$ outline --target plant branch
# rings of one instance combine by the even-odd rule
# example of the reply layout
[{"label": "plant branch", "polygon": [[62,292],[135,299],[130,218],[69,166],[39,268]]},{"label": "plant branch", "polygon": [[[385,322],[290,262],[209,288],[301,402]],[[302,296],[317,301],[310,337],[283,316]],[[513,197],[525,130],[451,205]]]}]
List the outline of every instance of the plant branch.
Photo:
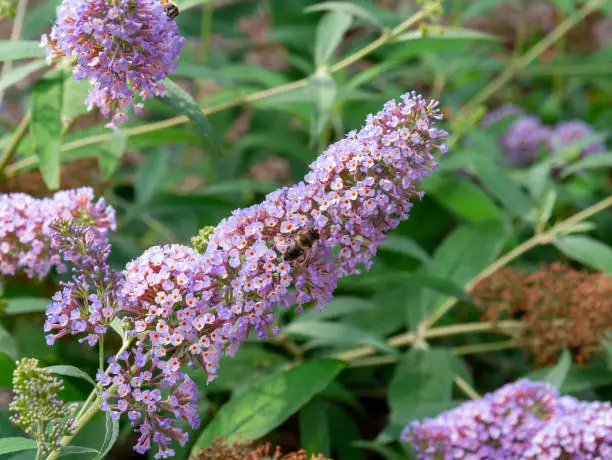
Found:
[{"label": "plant branch", "polygon": [[[31,117],[29,111],[20,122],[12,136],[11,141],[7,147],[0,156],[0,176],[6,175],[4,173],[8,173],[8,165],[16,151],[17,148],[27,133]],[[8,174],[5,176],[10,177]]]},{"label": "plant branch", "polygon": [[[524,328],[523,324],[517,321],[508,320],[494,323],[490,322],[479,322],[459,324],[434,328],[425,331],[421,339],[428,339],[445,337],[470,333],[497,332],[508,334],[513,331],[520,330]],[[334,355],[333,358],[349,361],[353,361],[375,353],[375,349],[371,347],[362,347],[362,348],[351,350]],[[391,346],[396,347],[405,346],[417,343],[417,334],[413,332],[408,332],[391,337],[387,342]]]},{"label": "plant branch", "polygon": [[[531,249],[537,246],[551,243],[556,235],[560,232],[571,227],[576,224],[585,220],[611,206],[612,206],[612,195],[605,199],[574,215],[560,222],[544,232],[535,235],[500,258],[488,266],[483,270],[465,286],[466,291],[470,291],[477,283],[491,275],[495,272]],[[458,299],[453,296],[444,302],[430,317],[423,321],[422,327],[429,328],[457,304]]]}]

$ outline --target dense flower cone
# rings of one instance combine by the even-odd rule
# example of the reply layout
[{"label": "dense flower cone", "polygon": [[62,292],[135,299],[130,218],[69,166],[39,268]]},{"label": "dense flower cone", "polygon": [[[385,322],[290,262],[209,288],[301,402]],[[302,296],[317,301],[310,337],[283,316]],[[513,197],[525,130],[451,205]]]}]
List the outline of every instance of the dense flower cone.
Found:
[{"label": "dense flower cone", "polygon": [[[232,216],[204,235],[206,250],[203,255],[185,246],[173,245],[151,248],[125,268],[120,293],[125,320],[133,325],[129,333],[136,341],[136,351],[113,365],[111,379],[99,376],[107,391],[105,408],[116,413],[129,413],[136,402],[134,380],[139,386],[137,392],[154,391],[161,381],[174,381],[185,363],[203,367],[210,381],[215,377],[219,358],[234,353],[253,329],[262,337],[274,331],[275,308],[314,302],[321,307],[332,298],[338,279],[370,267],[378,245],[385,239],[385,234],[407,218],[414,201],[423,195],[415,188],[437,165],[432,153],[446,150],[446,132],[434,126],[442,117],[435,102],[428,102],[414,93],[404,95],[400,102],[389,101],[379,113],[368,117],[365,127],[330,146],[311,166],[305,181],[269,194],[263,203],[233,212]],[[296,257],[285,257],[299,231],[313,231],[312,245]],[[143,436],[137,447],[143,452],[151,441],[144,434],[156,429],[149,421],[139,427],[140,419],[134,418],[137,429]],[[159,456],[167,455],[166,437],[153,434],[152,441],[160,445]],[[111,390],[117,379],[131,384],[122,388],[123,396]],[[142,369],[148,377],[132,374],[133,369]],[[163,427],[168,431],[172,420]]]},{"label": "dense flower cone", "polygon": [[419,459],[452,459],[457,458],[522,460],[581,459],[609,458],[612,451],[612,406],[608,403],[579,401],[572,397],[560,395],[550,384],[522,380],[506,385],[476,401],[471,401],[431,419],[413,422],[404,429],[402,440],[411,443],[417,452]]},{"label": "dense flower cone", "polygon": [[420,459],[449,458],[463,458],[468,457],[478,459],[520,459],[522,451],[526,450],[532,437],[557,413],[559,404],[557,391],[550,385],[520,380],[515,383],[504,386],[480,400],[468,402],[433,419],[428,419],[422,422],[414,422],[405,428],[402,439],[413,444]]},{"label": "dense flower cone", "polygon": [[91,235],[95,240],[105,242],[108,232],[115,229],[115,216],[114,209],[106,204],[102,197],[95,202],[92,188],[82,188],[54,193],[53,198],[36,199],[24,194],[0,194],[0,275],[13,275],[19,271],[24,271],[29,277],[44,278],[54,266],[59,272],[66,270],[59,253],[51,248],[51,242],[55,231],[51,224],[60,220],[71,220],[76,223],[90,227]]},{"label": "dense flower cone", "polygon": [[138,95],[142,100],[164,94],[164,86],[159,82],[176,69],[176,62],[185,40],[179,36],[176,24],[167,17],[159,0],[117,0],[112,2],[107,0],[64,0],[60,7],[57,21],[49,37],[43,36],[43,44],[48,46],[48,58],[52,59],[61,56],[77,56],[77,63],[73,71],[76,80],[87,78],[93,86],[86,103],[90,106],[98,106],[102,114],[111,119],[110,127],[122,124],[127,117],[126,111],[130,106],[137,110],[143,106],[133,99]]},{"label": "dense flower cone", "polygon": [[569,146],[578,144],[579,155],[582,157],[599,154],[605,152],[605,146],[603,140],[595,132],[589,124],[581,120],[571,120],[558,123],[554,129],[548,141],[548,143],[553,152],[561,151]]}]

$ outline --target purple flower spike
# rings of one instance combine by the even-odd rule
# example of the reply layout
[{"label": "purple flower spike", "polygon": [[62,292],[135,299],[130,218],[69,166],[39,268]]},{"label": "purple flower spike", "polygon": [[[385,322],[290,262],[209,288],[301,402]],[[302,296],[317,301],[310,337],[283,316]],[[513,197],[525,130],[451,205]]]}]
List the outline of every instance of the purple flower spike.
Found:
[{"label": "purple flower spike", "polygon": [[427,419],[422,422],[416,421],[406,427],[401,435],[404,441],[411,442],[417,451],[419,459],[448,458],[487,458],[522,459],[521,455],[528,447],[534,435],[561,410],[557,392],[550,384],[531,382],[524,379],[504,386],[480,400],[468,402],[433,419]]},{"label": "purple flower spike", "polygon": [[[212,286],[206,302],[208,308],[224,319],[243,317],[236,322],[234,337],[246,337],[248,323],[264,335],[275,306],[288,307],[296,303],[299,311],[305,303],[313,301],[320,307],[330,301],[339,278],[369,268],[377,247],[385,238],[385,234],[407,219],[414,200],[423,196],[415,187],[437,167],[433,151],[446,152],[444,140],[448,134],[434,125],[442,118],[435,101],[428,102],[413,92],[401,97],[401,102],[389,101],[379,113],[369,116],[364,127],[332,145],[312,164],[304,182],[270,193],[263,203],[234,212],[232,216],[219,224],[210,237],[200,267],[204,284]],[[311,232],[319,237],[310,238],[312,247],[296,258],[285,255],[300,232]]]},{"label": "purple flower spike", "polygon": [[529,460],[568,458],[579,460],[600,459],[612,458],[612,405],[607,402],[580,402],[568,397],[569,403],[563,404],[566,412],[549,423],[541,430],[536,435],[531,441],[531,445],[522,458]]},{"label": "purple flower spike", "polygon": [[497,123],[509,117],[515,116],[519,116],[524,114],[524,110],[520,107],[510,103],[507,103],[494,110],[488,113],[482,118],[481,122],[481,126],[486,127]]},{"label": "purple flower spike", "polygon": [[127,110],[131,106],[137,113],[143,105],[133,99],[138,95],[143,100],[164,94],[165,89],[160,82],[176,69],[176,63],[185,40],[180,36],[175,22],[168,19],[159,0],[119,0],[111,2],[104,0],[64,0],[61,5],[56,23],[49,37],[43,35],[42,44],[48,46],[47,57],[53,59],[62,56],[77,56],[77,63],[73,70],[76,80],[87,78],[93,86],[86,101],[89,108],[97,105],[104,116],[111,119],[109,126],[114,127],[124,122],[127,117]]},{"label": "purple flower spike", "polygon": [[581,157],[598,154],[605,151],[605,146],[602,140],[597,138],[596,133],[589,124],[581,120],[573,120],[558,123],[553,132],[549,140],[549,146],[554,151],[562,150],[565,147],[586,137],[593,139],[588,145],[582,147],[580,154]]},{"label": "purple flower spike", "polygon": [[94,200],[93,190],[89,188],[82,188],[74,190],[61,191],[54,194],[52,198],[36,199],[21,193],[0,195],[0,275],[13,275],[22,270],[31,278],[44,278],[54,266],[60,273],[66,270],[60,254],[51,248],[51,241],[56,232],[51,223],[61,220],[72,220],[78,224],[90,227],[91,238],[101,242],[107,242],[107,232],[115,230],[115,213],[113,208],[106,205],[104,199]]},{"label": "purple flower spike", "polygon": [[73,275],[70,281],[61,283],[62,290],[56,292],[46,312],[47,317],[44,328],[46,332],[53,332],[45,337],[50,346],[58,339],[68,334],[82,336],[79,341],[86,342],[91,346],[96,344],[100,335],[106,333],[108,327],[122,307],[122,303],[118,296],[119,288],[122,281],[122,274],[114,271],[107,262],[112,247],[107,241],[96,238],[94,229],[71,220],[62,220],[51,225],[56,232],[53,238],[52,248],[66,260],[73,263]]},{"label": "purple flower spike", "polygon": [[513,122],[507,130],[500,136],[499,141],[500,146],[510,164],[517,165],[526,164],[532,162],[537,158],[541,145],[545,144],[549,139],[551,134],[550,129],[541,124],[538,118],[531,116],[523,116]]},{"label": "purple flower spike", "polygon": [[110,374],[98,375],[98,380],[104,383],[106,388],[102,395],[104,399],[102,409],[110,412],[113,417],[117,418],[126,413],[135,431],[140,434],[138,441],[134,448],[136,452],[143,454],[152,448],[152,444],[157,445],[158,451],[153,458],[158,459],[172,457],[175,453],[169,446],[176,440],[182,447],[188,441],[188,434],[176,426],[182,420],[186,420],[192,429],[197,429],[200,423],[198,412],[198,390],[196,384],[186,375],[180,372],[169,375],[163,374],[157,368],[151,371],[141,345],[129,354],[124,354],[119,361],[111,361]]}]

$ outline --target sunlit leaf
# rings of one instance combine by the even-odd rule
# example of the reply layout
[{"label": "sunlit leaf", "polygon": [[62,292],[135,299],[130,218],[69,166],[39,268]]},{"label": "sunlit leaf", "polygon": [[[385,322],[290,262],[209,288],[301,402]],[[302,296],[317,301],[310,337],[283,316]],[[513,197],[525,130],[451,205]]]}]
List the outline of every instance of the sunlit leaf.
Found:
[{"label": "sunlit leaf", "polygon": [[604,243],[584,235],[569,235],[553,239],[553,244],[564,254],[568,257],[594,269],[600,270],[608,274],[612,273],[612,248]]},{"label": "sunlit leaf", "polygon": [[231,399],[224,405],[211,422],[202,432],[194,444],[192,453],[198,452],[201,447],[210,445],[215,437],[224,436],[228,442],[233,442],[239,436],[243,439],[258,439],[277,427],[319,393],[330,383],[345,366],[344,362],[332,360],[316,360],[303,363],[289,369],[275,373],[253,384],[250,388]]},{"label": "sunlit leaf", "polygon": [[74,366],[68,365],[56,365],[52,366],[49,366],[44,369],[46,369],[53,373],[61,375],[74,377],[82,379],[87,381],[94,386],[96,385],[95,381],[86,373],[80,369]]},{"label": "sunlit leaf", "polygon": [[24,297],[8,299],[8,304],[3,313],[9,315],[16,315],[20,314],[45,311],[50,302],[49,300],[44,298]]},{"label": "sunlit leaf", "polygon": [[45,51],[40,45],[40,41],[28,40],[0,40],[0,61],[5,61],[9,60],[14,61],[26,58],[41,58],[45,56]]},{"label": "sunlit leaf", "polygon": [[364,8],[352,2],[338,1],[327,1],[306,7],[303,12],[309,13],[323,11],[336,11],[352,15],[365,21],[377,27],[381,27],[382,26],[379,20],[374,15]]},{"label": "sunlit leaf", "polygon": [[54,72],[39,80],[35,85],[32,91],[31,114],[31,128],[36,147],[36,153],[43,178],[48,188],[53,190],[60,187],[60,149],[64,127],[62,119],[62,109],[65,77],[62,72]]},{"label": "sunlit leaf", "polygon": [[5,454],[27,450],[32,450],[37,448],[36,442],[32,439],[21,437],[8,437],[0,439],[0,455]]},{"label": "sunlit leaf", "polygon": [[334,52],[341,42],[346,32],[352,24],[353,16],[342,11],[334,10],[323,15],[318,25],[316,33],[314,54],[316,67],[318,68],[326,64],[332,56]]},{"label": "sunlit leaf", "polygon": [[212,146],[218,151],[219,147],[214,134],[213,129],[208,119],[191,95],[185,91],[170,79],[166,79],[162,82],[168,92],[161,98],[162,101],[173,108],[179,113],[185,116],[194,123],[198,133]]}]

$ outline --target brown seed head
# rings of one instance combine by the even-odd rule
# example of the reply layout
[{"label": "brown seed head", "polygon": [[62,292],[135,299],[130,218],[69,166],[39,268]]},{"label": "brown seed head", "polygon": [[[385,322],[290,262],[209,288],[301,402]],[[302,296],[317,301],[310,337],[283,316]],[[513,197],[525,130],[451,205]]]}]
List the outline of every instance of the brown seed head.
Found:
[{"label": "brown seed head", "polygon": [[575,361],[581,363],[588,361],[600,348],[600,342],[605,336],[606,330],[612,329],[612,277],[604,274],[576,270],[561,263],[555,262],[533,273],[510,268],[504,268],[477,284],[472,291],[478,305],[485,309],[483,319],[494,322],[503,319],[518,319],[527,326],[523,333],[528,342],[537,363],[554,363],[561,350],[569,348]]}]

